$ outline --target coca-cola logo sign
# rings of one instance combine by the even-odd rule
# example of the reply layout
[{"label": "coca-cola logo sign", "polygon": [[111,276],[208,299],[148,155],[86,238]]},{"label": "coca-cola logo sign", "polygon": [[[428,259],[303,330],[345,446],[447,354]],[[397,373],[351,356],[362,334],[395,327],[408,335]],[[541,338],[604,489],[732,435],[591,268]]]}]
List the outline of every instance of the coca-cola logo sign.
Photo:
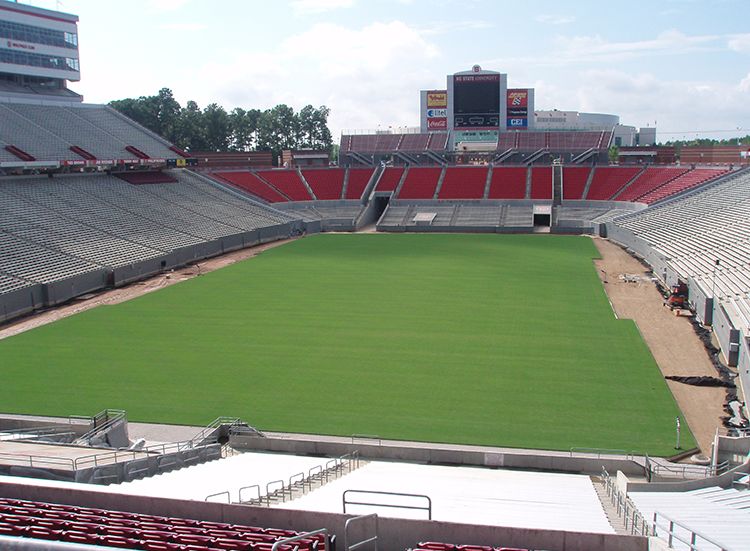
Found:
[{"label": "coca-cola logo sign", "polygon": [[436,118],[428,119],[427,126],[428,130],[447,130],[447,118]]}]

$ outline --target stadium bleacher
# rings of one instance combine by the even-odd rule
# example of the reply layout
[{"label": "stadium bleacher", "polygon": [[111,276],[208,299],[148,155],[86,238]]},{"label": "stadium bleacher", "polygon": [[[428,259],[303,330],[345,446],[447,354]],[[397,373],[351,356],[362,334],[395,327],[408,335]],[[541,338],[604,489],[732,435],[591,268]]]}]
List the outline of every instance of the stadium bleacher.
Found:
[{"label": "stadium bleacher", "polygon": [[345,173],[343,169],[309,169],[301,171],[302,177],[307,181],[317,200],[338,200],[342,199]]},{"label": "stadium bleacher", "polygon": [[374,172],[374,169],[362,168],[356,169],[349,169],[349,176],[346,191],[346,200],[360,200]]},{"label": "stadium bleacher", "polygon": [[403,184],[397,198],[406,200],[413,199],[432,199],[435,194],[442,168],[424,167],[413,167],[408,170]]},{"label": "stadium bleacher", "polygon": [[641,201],[650,204],[665,198],[698,186],[704,183],[719,177],[728,171],[725,169],[715,169],[697,168],[683,174],[660,187],[650,190],[638,199]]},{"label": "stadium bleacher", "polygon": [[381,176],[376,189],[377,191],[386,192],[395,192],[404,173],[405,169],[401,168],[386,168]]},{"label": "stadium bleacher", "polygon": [[221,172],[213,173],[213,176],[221,179],[261,199],[270,203],[285,202],[291,200],[268,183],[260,178],[254,172],[240,171],[238,172]]},{"label": "stadium bleacher", "polygon": [[682,168],[658,167],[647,167],[645,171],[641,172],[633,182],[614,196],[614,199],[620,201],[635,201],[639,199],[643,196],[687,173],[688,169]]},{"label": "stadium bleacher", "polygon": [[[0,497],[0,536],[26,538],[112,548],[155,550],[187,550],[196,551],[222,549],[235,550],[270,551],[276,542],[301,535],[300,532],[278,528],[261,528],[253,526],[195,520],[187,518],[159,516],[104,509],[84,507]],[[324,534],[302,538],[293,545],[277,545],[276,549],[284,551],[312,551],[323,548],[326,543]]]},{"label": "stadium bleacher", "polygon": [[[145,158],[162,159],[177,157],[166,141],[146,131],[109,107],[98,105],[83,104],[76,106],[37,105],[22,103],[0,103],[0,144],[16,146],[37,160],[54,161],[73,161],[82,157],[71,150],[71,146],[79,147],[98,159],[130,159],[134,154],[126,148],[139,144],[138,150],[144,152]],[[2,155],[0,162],[18,160]]]},{"label": "stadium bleacher", "polygon": [[539,200],[546,199],[550,200],[553,198],[552,179],[552,168],[536,166],[532,168],[531,177],[531,181],[530,198]]},{"label": "stadium bleacher", "polygon": [[447,167],[445,174],[438,196],[439,199],[482,199],[484,194],[488,171],[488,167]]},{"label": "stadium bleacher", "polygon": [[591,167],[564,166],[563,169],[563,200],[580,200],[587,185],[589,176],[591,172]]},{"label": "stadium bleacher", "polygon": [[282,193],[293,201],[309,201],[315,199],[311,196],[310,192],[302,180],[299,172],[295,170],[258,170],[256,175]]},{"label": "stadium bleacher", "polygon": [[595,170],[589,191],[585,199],[590,200],[609,200],[621,190],[642,171],[645,170],[641,167],[626,167],[604,166],[597,166]]},{"label": "stadium bleacher", "polygon": [[527,167],[507,167],[497,166],[493,170],[489,193],[489,199],[524,199],[526,196],[526,191]]}]

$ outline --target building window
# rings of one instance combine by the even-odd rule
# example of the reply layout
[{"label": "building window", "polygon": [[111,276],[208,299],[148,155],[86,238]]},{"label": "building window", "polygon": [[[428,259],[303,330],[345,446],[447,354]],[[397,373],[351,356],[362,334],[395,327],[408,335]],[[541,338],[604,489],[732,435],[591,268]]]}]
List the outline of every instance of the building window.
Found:
[{"label": "building window", "polygon": [[78,45],[77,34],[6,21],[0,21],[0,38],[33,44],[47,45],[71,49],[77,49]]}]

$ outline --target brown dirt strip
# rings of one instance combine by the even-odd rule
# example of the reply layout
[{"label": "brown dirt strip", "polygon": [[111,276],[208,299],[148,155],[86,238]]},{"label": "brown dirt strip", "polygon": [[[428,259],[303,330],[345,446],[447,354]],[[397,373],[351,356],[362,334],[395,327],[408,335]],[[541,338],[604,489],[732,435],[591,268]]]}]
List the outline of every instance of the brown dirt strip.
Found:
[{"label": "brown dirt strip", "polygon": [[[635,321],[663,376],[718,376],[717,372],[703,344],[694,331],[689,318],[676,316],[666,307],[648,268],[618,245],[605,239],[593,238],[602,258],[594,261],[601,279],[617,316]],[[721,417],[726,415],[723,409],[726,392],[724,388],[696,387],[672,381],[666,381],[703,454],[709,455],[717,428],[722,426]]]}]

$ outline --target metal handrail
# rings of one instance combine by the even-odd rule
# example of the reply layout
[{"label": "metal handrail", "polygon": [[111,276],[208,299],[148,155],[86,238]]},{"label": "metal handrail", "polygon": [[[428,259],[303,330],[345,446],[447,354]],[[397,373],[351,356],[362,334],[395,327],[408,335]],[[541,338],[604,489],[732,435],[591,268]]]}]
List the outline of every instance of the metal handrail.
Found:
[{"label": "metal handrail", "polygon": [[739,438],[750,437],[750,428],[731,428],[719,427],[717,430],[717,434],[721,436],[732,437]]},{"label": "metal handrail", "polygon": [[77,439],[78,442],[89,442],[93,437],[110,429],[127,418],[124,410],[105,409],[93,417],[93,423],[94,425],[92,429]]},{"label": "metal handrail", "polygon": [[[654,515],[654,527],[665,530],[668,535],[667,540],[670,548],[674,548],[673,543],[674,539],[688,546],[693,551],[700,551],[705,548],[698,547],[698,538],[702,539],[708,544],[717,548],[723,551],[733,551],[732,548],[721,543],[716,540],[705,535],[666,515],[655,510]],[[691,535],[689,541],[681,536],[674,530],[677,526]],[[668,522],[668,525],[659,524],[658,520],[659,516]]]},{"label": "metal handrail", "polygon": [[604,467],[602,467],[602,483],[605,487],[608,496],[618,515],[623,521],[624,528],[629,531],[631,535],[650,536],[655,535],[655,528],[651,526],[632,501],[624,493],[620,491],[616,484]]},{"label": "metal handrail", "polygon": [[[240,504],[241,503],[248,501],[255,501],[253,500],[261,501],[260,489],[260,485],[256,484],[253,485],[244,487],[243,487],[239,489],[239,493],[238,495]],[[243,490],[248,490],[252,488],[256,488],[257,490],[257,498],[248,500],[243,500],[242,498],[242,494]]]},{"label": "metal handrail", "polygon": [[593,448],[572,447],[570,450],[570,456],[572,457],[574,453],[597,453],[597,458],[601,457],[602,453],[610,455],[624,455],[629,460],[638,452],[629,452],[626,450],[611,449],[601,448]]},{"label": "metal handrail", "polygon": [[324,535],[324,551],[329,551],[329,543],[328,530],[324,528],[317,530],[301,534],[288,538],[276,541],[272,546],[271,551],[277,551],[281,545],[285,545],[322,534]]},{"label": "metal handrail", "polygon": [[[257,488],[258,497],[254,499],[262,505],[264,496],[269,506],[271,501],[271,495],[280,493],[283,502],[286,502],[287,493],[288,491],[290,500],[294,498],[294,485],[301,485],[303,495],[312,490],[312,484],[314,477],[318,476],[322,482],[324,476],[326,484],[329,480],[329,474],[334,473],[343,472],[346,464],[348,467],[348,473],[359,466],[359,452],[356,450],[348,454],[328,461],[325,469],[320,465],[315,466],[310,469],[307,476],[302,472],[290,476],[288,485],[285,485],[284,480],[277,480],[271,481],[266,484],[266,493],[261,497],[260,490],[260,486],[257,484],[240,488],[239,495],[239,503],[254,500],[242,500],[242,491],[246,489]],[[270,487],[278,483],[280,487],[271,492]]]},{"label": "metal handrail", "polygon": [[[374,547],[375,551],[378,551],[378,546],[377,542],[378,536],[378,514],[367,514],[369,515],[358,516],[347,520],[345,524],[344,541],[344,551],[351,551],[369,543],[374,542]],[[369,518],[374,518],[375,524],[375,535],[371,537],[351,545],[349,543],[349,530],[350,524],[364,520]]]},{"label": "metal handrail", "polygon": [[380,436],[378,435],[357,434],[353,434],[351,437],[352,443],[353,445],[356,437],[356,439],[365,440],[374,440],[378,442],[378,446],[379,444],[380,446],[382,441]]},{"label": "metal handrail", "polygon": [[[431,515],[432,511],[431,504],[431,499],[426,495],[401,493],[380,491],[364,490],[350,490],[343,491],[342,497],[343,505],[343,513],[346,514],[346,508],[347,504],[354,505],[362,505],[384,507],[420,510],[425,510],[428,514],[428,520],[431,520]],[[347,501],[347,493],[356,493],[382,495],[405,497],[425,498],[429,504],[426,507],[420,506],[398,505],[362,502]]]},{"label": "metal handrail", "polygon": [[70,458],[66,458],[42,456],[37,456],[29,454],[0,453],[0,459],[9,460],[14,460],[25,463],[28,462],[28,467],[42,467],[46,463],[52,465],[56,465],[60,468],[65,468],[70,467],[71,470],[74,469],[74,460]]},{"label": "metal handrail", "polygon": [[221,492],[213,494],[212,494],[206,497],[204,501],[209,501],[210,498],[219,496],[226,495],[227,499],[227,503],[231,503],[231,497],[229,491],[223,491],[225,492]]},{"label": "metal handrail", "polygon": [[[286,488],[283,480],[274,480],[276,481],[271,481],[266,484],[266,496],[268,500],[270,506],[270,497],[272,492],[268,488],[273,484],[281,483],[281,487],[280,489],[282,497],[282,501],[285,502],[286,500]],[[276,490],[273,492],[277,492],[280,490]]]},{"label": "metal handrail", "polygon": [[[290,488],[290,492],[291,494],[291,489],[293,485],[293,484],[300,483],[302,484],[303,492],[304,494],[304,489],[306,482],[306,480],[304,472],[300,472],[290,476],[289,480],[289,484],[288,487]],[[293,482],[293,479],[297,477],[301,477],[297,481]]]}]

